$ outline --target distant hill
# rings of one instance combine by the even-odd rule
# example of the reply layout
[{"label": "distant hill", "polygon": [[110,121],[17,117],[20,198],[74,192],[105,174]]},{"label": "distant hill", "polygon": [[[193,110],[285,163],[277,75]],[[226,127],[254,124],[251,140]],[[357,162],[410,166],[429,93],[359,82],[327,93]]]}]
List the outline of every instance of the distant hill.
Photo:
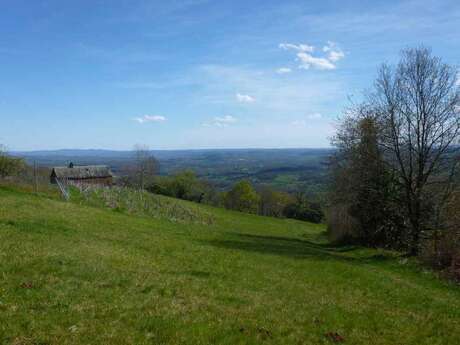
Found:
[{"label": "distant hill", "polygon": [[[302,156],[314,156],[330,154],[334,150],[329,148],[295,148],[291,149],[207,149],[185,150],[151,150],[151,153],[160,159],[182,158],[191,157],[197,158],[202,157],[215,158],[223,155],[243,157],[259,158],[268,155],[275,155],[275,157],[288,157],[292,158]],[[23,157],[27,159],[31,159],[35,158],[38,162],[53,159],[57,161],[72,158],[86,158],[95,157],[99,159],[125,158],[129,158],[133,156],[133,151],[127,150],[83,149],[60,149],[58,150],[15,151],[9,152],[13,155]]]},{"label": "distant hill", "polygon": [[[297,149],[217,149],[195,150],[152,150],[152,154],[160,161],[160,174],[169,174],[186,169],[190,169],[196,172],[200,177],[205,178],[214,183],[221,188],[227,188],[239,179],[248,179],[257,185],[269,185],[281,190],[292,191],[305,189],[311,192],[322,189],[326,178],[326,163],[333,150],[329,149],[310,149],[301,148]],[[133,159],[133,151],[93,150],[81,150],[63,149],[65,150],[19,152],[12,152],[12,154],[25,158],[29,163],[35,162],[46,167],[66,165],[71,161],[79,165],[96,164],[107,164],[111,166],[115,173],[120,172],[124,166],[129,165]]]}]

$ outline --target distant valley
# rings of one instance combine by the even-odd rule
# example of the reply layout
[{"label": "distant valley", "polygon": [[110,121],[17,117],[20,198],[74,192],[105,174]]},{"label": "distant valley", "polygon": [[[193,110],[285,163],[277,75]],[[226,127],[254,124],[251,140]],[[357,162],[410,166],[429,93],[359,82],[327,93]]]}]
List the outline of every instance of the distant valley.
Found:
[{"label": "distant valley", "polygon": [[[193,170],[200,177],[208,180],[221,189],[226,189],[239,180],[246,179],[259,186],[268,185],[277,189],[290,192],[298,190],[306,190],[310,195],[323,190],[327,179],[326,170],[328,158],[334,150],[325,148],[321,149],[305,149],[214,149],[192,150],[153,150],[152,153],[160,163],[160,174],[166,175],[187,169]],[[115,174],[122,174],[123,168],[130,164],[134,158],[133,151],[93,150],[66,150],[14,152],[12,154],[24,158],[30,165],[34,162],[40,166],[47,167],[65,165],[71,162],[78,165],[106,164],[110,166]]]}]

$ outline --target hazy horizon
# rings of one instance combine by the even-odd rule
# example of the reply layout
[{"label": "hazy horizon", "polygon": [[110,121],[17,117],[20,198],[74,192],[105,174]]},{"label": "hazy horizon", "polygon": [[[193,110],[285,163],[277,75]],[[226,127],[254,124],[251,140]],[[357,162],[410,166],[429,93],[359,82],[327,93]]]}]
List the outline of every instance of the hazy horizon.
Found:
[{"label": "hazy horizon", "polygon": [[[214,150],[219,151],[223,151],[227,150],[229,151],[236,150],[234,151],[242,150],[240,151],[249,150],[247,151],[254,150],[324,150],[335,149],[331,146],[327,147],[244,147],[236,148],[238,147],[218,148],[182,148],[184,149],[176,148],[172,148],[158,149],[148,147],[149,151],[212,151]],[[116,152],[130,152],[134,150],[134,147],[129,149],[116,149],[94,148],[71,148],[49,149],[18,150],[10,150],[10,152],[17,153],[24,153],[47,152],[78,152],[93,151]]]}]

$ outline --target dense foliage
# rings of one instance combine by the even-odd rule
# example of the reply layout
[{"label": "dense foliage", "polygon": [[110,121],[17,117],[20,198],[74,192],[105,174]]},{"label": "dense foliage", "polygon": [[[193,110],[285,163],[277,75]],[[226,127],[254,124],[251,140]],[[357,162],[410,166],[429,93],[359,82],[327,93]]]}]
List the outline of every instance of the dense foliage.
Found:
[{"label": "dense foliage", "polygon": [[214,204],[218,205],[219,203],[217,192],[216,190],[211,184],[204,180],[199,179],[193,171],[189,170],[184,170],[169,176],[156,176],[153,183],[147,187],[147,190],[153,193],[201,203]]},{"label": "dense foliage", "polygon": [[145,188],[150,192],[196,202],[203,203],[247,213],[253,213],[266,216],[291,218],[318,223],[322,221],[324,217],[320,204],[316,202],[310,202],[305,193],[299,192],[294,196],[285,192],[278,191],[269,187],[255,188],[249,181],[245,180],[240,181],[234,184],[230,190],[226,191],[219,191],[214,185],[207,181],[199,178],[193,171],[185,170],[169,176],[156,176],[153,183]]},{"label": "dense foliage", "polygon": [[314,202],[310,202],[307,200],[302,198],[288,204],[284,207],[283,213],[285,217],[290,218],[301,220],[308,221],[315,223],[321,223],[324,218],[324,214],[321,207],[319,203]]}]

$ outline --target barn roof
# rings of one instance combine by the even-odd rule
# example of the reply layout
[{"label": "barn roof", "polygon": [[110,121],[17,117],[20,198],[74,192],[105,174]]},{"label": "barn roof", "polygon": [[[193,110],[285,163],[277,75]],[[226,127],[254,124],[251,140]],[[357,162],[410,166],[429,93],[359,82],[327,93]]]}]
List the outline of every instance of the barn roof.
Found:
[{"label": "barn roof", "polygon": [[54,167],[52,172],[57,178],[80,179],[101,178],[112,177],[112,173],[109,167],[105,165],[94,165],[90,166],[84,166],[62,167]]}]

